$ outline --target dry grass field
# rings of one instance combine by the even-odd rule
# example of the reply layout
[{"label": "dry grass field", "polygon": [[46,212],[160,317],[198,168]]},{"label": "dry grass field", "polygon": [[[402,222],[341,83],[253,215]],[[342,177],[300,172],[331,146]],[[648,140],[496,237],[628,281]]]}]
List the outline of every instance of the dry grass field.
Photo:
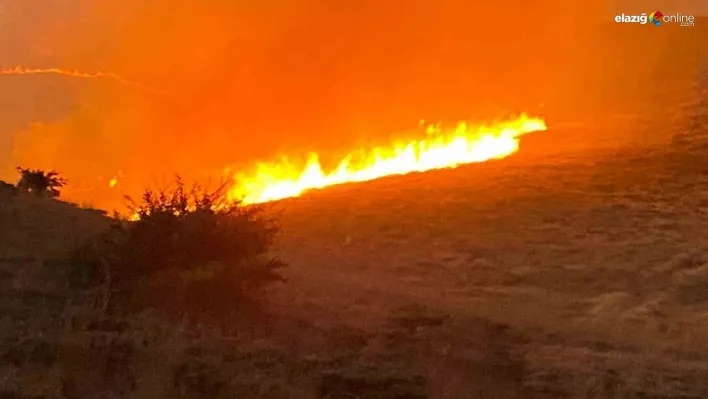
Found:
[{"label": "dry grass field", "polygon": [[708,238],[705,233],[708,222],[708,115],[700,101],[675,105],[682,122],[663,136],[581,150],[561,145],[566,138],[633,128],[636,139],[655,122],[649,118],[621,119],[601,126],[549,131],[554,150],[529,136],[521,153],[509,159],[436,172],[388,178],[362,184],[341,186],[273,204],[273,210],[281,213],[283,229],[277,243],[278,255],[289,264],[286,283],[273,287],[268,315],[245,323],[239,332],[228,336],[208,328],[189,328],[164,322],[147,312],[127,321],[99,322],[92,310],[71,305],[64,282],[65,269],[52,260],[105,227],[108,219],[101,213],[50,200],[5,195],[0,202],[0,398],[332,398],[708,398]]},{"label": "dry grass field", "polygon": [[[707,348],[701,339],[708,331],[706,240],[702,233],[708,216],[708,166],[702,159],[699,143],[694,151],[682,145],[577,155],[574,159],[550,157],[531,166],[528,158],[375,182],[362,187],[344,187],[286,203],[285,223],[289,228],[281,246],[287,259],[293,259],[290,285],[282,293],[292,315],[304,309],[326,313],[317,320],[328,319],[377,334],[400,309],[413,305],[441,314],[445,322],[435,328],[424,328],[418,337],[418,361],[429,381],[432,397],[529,397],[620,398],[707,397]],[[372,195],[355,195],[361,189]]]}]

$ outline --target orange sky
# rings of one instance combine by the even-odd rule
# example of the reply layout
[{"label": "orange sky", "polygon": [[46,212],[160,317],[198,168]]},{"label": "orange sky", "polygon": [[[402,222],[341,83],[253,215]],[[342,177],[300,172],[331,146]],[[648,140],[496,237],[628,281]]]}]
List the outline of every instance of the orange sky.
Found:
[{"label": "orange sky", "polygon": [[[659,68],[671,71],[671,64],[658,62],[670,50],[650,51],[671,34],[654,31],[647,34],[605,26],[588,15],[603,15],[605,4],[596,3],[595,9],[549,1],[528,2],[501,0],[481,6],[465,0],[362,0],[355,2],[325,2],[318,0],[205,1],[201,0],[119,0],[62,2],[58,0],[0,0],[0,66],[59,67],[112,71],[162,90],[164,97],[153,96],[107,81],[97,82],[47,76],[0,76],[0,166],[6,173],[19,162],[24,166],[58,168],[80,189],[103,184],[95,182],[122,170],[136,188],[165,173],[205,172],[283,153],[301,153],[308,148],[326,151],[345,150],[364,140],[381,138],[389,132],[412,127],[421,119],[452,122],[470,117],[493,118],[504,112],[536,112],[540,103],[546,104],[545,112],[560,118],[577,111],[606,105],[609,100],[626,105],[645,88]],[[624,84],[628,88],[620,92],[612,88]],[[679,57],[689,57],[687,49]]]}]

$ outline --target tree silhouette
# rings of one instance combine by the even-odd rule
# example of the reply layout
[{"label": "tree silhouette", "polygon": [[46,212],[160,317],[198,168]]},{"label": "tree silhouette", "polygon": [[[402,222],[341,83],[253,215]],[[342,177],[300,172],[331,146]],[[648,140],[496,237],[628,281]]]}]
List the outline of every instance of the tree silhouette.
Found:
[{"label": "tree silhouette", "polygon": [[66,180],[55,171],[46,172],[39,169],[26,169],[18,166],[17,170],[20,175],[20,179],[16,187],[22,192],[24,192],[38,196],[48,196],[52,198],[57,198],[60,194],[60,189],[67,184]]}]

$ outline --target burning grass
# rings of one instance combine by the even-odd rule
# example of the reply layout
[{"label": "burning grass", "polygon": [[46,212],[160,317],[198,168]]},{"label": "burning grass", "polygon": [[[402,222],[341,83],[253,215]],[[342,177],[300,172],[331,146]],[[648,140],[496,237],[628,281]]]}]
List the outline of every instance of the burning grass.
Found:
[{"label": "burning grass", "polygon": [[[187,233],[209,238],[213,233],[244,234],[250,225],[257,234],[245,236],[268,245],[244,247],[268,249],[236,252],[251,260],[268,261],[273,237],[261,234],[267,208],[235,205],[231,214],[201,189],[151,190],[134,205],[142,213],[136,222],[122,220],[78,256],[72,267],[94,262],[86,281],[97,307],[76,300],[61,314],[67,299],[42,288],[36,269],[54,265],[36,259],[0,261],[1,348],[0,393],[11,397],[80,396],[306,398],[376,391],[386,398],[402,392],[433,398],[515,397],[632,398],[706,398],[705,294],[707,244],[703,236],[708,179],[700,154],[680,146],[655,152],[644,149],[618,156],[552,160],[544,165],[507,162],[341,187],[288,204],[281,220],[286,229],[277,242],[278,252],[290,265],[280,271],[290,281],[267,297],[274,313],[267,327],[255,337],[176,323],[148,312],[131,312],[147,306],[199,317],[207,307],[244,314],[249,306],[223,299],[237,283],[233,280],[217,284],[203,265],[214,260],[193,247],[232,243],[228,241],[185,240]],[[13,194],[5,214],[23,240],[0,241],[0,247],[24,244],[25,253],[44,254],[41,249],[59,240],[65,247],[85,237],[85,225],[71,221],[88,217],[86,212],[51,199]],[[131,270],[124,283],[107,284],[104,263],[117,267],[122,257],[140,262],[144,268]],[[215,262],[242,271],[238,257],[227,250]],[[162,262],[162,251],[169,249],[170,262]],[[41,230],[54,232],[31,241]],[[118,288],[135,291],[126,298]],[[148,246],[140,252],[127,244]],[[198,322],[218,318],[214,312]],[[39,213],[39,203],[52,211]]]},{"label": "burning grass", "polygon": [[503,158],[516,152],[519,147],[519,137],[528,133],[546,130],[546,125],[543,119],[530,117],[524,114],[516,118],[492,124],[474,126],[463,122],[451,129],[438,124],[427,126],[425,138],[417,140],[399,141],[388,147],[376,147],[366,150],[362,149],[351,152],[341,159],[333,171],[325,172],[320,163],[320,156],[316,153],[309,153],[306,164],[302,168],[285,160],[280,163],[258,163],[251,174],[244,173],[235,175],[236,185],[229,190],[229,197],[249,203],[260,203],[298,196],[307,190],[321,188],[346,183],[368,181],[388,176],[456,167],[460,165]]}]

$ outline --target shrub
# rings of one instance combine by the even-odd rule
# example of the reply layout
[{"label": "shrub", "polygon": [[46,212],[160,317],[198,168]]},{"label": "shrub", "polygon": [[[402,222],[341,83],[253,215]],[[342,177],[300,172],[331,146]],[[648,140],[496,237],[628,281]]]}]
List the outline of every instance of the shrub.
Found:
[{"label": "shrub", "polygon": [[38,169],[26,169],[18,166],[17,170],[20,175],[20,178],[17,184],[17,188],[21,191],[38,196],[49,196],[53,198],[59,197],[61,188],[67,184],[66,180],[55,171],[46,172]]},{"label": "shrub", "polygon": [[106,288],[103,306],[110,309],[137,310],[147,307],[156,307],[173,312],[182,317],[186,315],[196,319],[226,319],[261,303],[262,290],[271,283],[284,280],[277,271],[284,264],[268,254],[278,230],[274,219],[265,215],[264,206],[246,206],[226,199],[224,186],[210,192],[196,185],[188,191],[179,177],[171,190],[146,191],[139,202],[128,198],[134,220],[118,220],[95,242],[76,251],[73,258],[79,266],[74,282],[86,287],[102,287]]}]

